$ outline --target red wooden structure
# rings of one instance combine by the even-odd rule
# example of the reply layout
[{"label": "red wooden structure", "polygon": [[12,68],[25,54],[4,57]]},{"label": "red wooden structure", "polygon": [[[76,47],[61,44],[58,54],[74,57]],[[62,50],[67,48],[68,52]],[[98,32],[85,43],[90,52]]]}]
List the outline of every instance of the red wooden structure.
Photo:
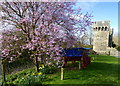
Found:
[{"label": "red wooden structure", "polygon": [[90,57],[88,56],[89,54],[89,50],[92,48],[70,48],[72,49],[67,49],[63,50],[63,55],[64,53],[63,57],[64,61],[63,68],[64,66],[65,68],[68,63],[68,61],[72,61],[72,63],[76,63],[74,62],[79,61],[81,62],[81,65],[82,69],[86,68],[86,66],[90,64]]}]

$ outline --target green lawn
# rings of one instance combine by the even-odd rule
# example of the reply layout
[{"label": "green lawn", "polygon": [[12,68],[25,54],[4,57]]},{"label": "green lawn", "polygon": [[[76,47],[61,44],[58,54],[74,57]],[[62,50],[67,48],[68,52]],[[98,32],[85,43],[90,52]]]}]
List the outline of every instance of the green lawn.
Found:
[{"label": "green lawn", "polygon": [[[65,74],[64,72],[65,78],[64,80],[60,80],[60,72],[55,73],[57,74],[49,75],[49,79],[45,82],[43,83],[46,84],[118,84],[118,58],[110,56],[99,55],[99,57],[97,54],[96,56],[92,56],[90,57],[95,57],[95,61],[92,61],[90,65],[88,66],[87,67],[87,68],[82,70],[76,69],[65,69]],[[74,64],[77,66],[78,66],[78,63]]]},{"label": "green lawn", "polygon": [[[95,60],[94,61],[92,60],[91,64],[86,67],[88,68],[80,70],[78,68],[78,62],[74,63],[76,64],[71,64],[71,63],[70,61],[69,67],[64,70],[65,79],[64,80],[60,80],[61,76],[60,70],[57,72],[53,74],[47,74],[47,79],[46,79],[41,83],[46,84],[116,84],[114,85],[120,84],[118,81],[118,58],[110,56],[100,55],[94,55],[96,56],[91,55],[92,59],[94,56]],[[26,69],[22,71],[18,72],[15,74],[11,75],[7,75],[7,80],[12,81],[10,80],[14,80],[19,77],[23,77],[27,74],[32,73],[35,71],[33,67],[32,69]]]}]

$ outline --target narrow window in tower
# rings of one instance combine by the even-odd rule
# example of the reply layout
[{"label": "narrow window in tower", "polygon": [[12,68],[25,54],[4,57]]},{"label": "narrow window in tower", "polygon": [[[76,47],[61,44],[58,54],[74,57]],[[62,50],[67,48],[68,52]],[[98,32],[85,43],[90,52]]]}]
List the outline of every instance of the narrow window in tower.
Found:
[{"label": "narrow window in tower", "polygon": [[96,29],[97,31],[97,26]]},{"label": "narrow window in tower", "polygon": [[105,31],[107,31],[107,27],[105,27]]},{"label": "narrow window in tower", "polygon": [[104,29],[104,27],[102,27],[102,32]]},{"label": "narrow window in tower", "polygon": [[99,32],[100,28],[100,26],[98,29]]}]

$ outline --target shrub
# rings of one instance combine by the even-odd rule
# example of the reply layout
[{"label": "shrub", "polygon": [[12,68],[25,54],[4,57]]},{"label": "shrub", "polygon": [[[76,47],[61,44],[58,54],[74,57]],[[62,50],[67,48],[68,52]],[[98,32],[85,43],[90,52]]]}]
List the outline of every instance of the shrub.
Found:
[{"label": "shrub", "polygon": [[[10,62],[6,62],[5,65],[6,74],[12,74],[10,73],[15,72],[28,68],[31,68],[33,65],[30,59],[26,58],[18,58],[20,59],[16,59],[15,61],[8,63]],[[16,71],[16,70],[17,70],[18,71]]]},{"label": "shrub", "polygon": [[119,52],[120,50],[120,46],[117,46],[116,48]]},{"label": "shrub", "polygon": [[12,78],[15,77],[15,78],[12,82],[12,80],[7,80],[6,82],[2,82],[3,84],[3,86],[8,86],[6,85],[10,86],[8,85],[13,86],[13,85],[26,86],[37,86],[42,85],[42,80],[43,82],[46,78],[47,77],[43,74],[41,74],[37,73],[39,74],[35,73],[36,74],[30,74],[32,75],[28,74],[21,77],[20,76],[16,78],[17,77],[14,76],[13,75],[11,79],[14,79]]},{"label": "shrub", "polygon": [[51,66],[47,65],[43,66],[45,65],[41,65],[39,68],[41,73],[42,72],[44,74],[51,74],[55,73],[56,69],[57,70],[55,66]]},{"label": "shrub", "polygon": [[46,74],[52,74],[56,72],[57,68],[56,66],[50,65],[52,66],[46,65],[42,65],[40,66],[40,70],[37,74],[35,71],[35,68],[29,69],[24,70],[14,74],[7,75],[6,78],[6,82],[3,83],[3,85],[11,85],[9,84],[13,85],[16,84],[14,85],[19,85],[22,86],[20,85],[25,86],[33,86],[40,85],[43,83],[41,82],[47,79],[46,76]]},{"label": "shrub", "polygon": [[13,83],[15,84],[29,86],[36,86],[42,84],[42,81],[45,77],[45,75],[27,75],[29,76],[25,76],[22,78],[17,78]]},{"label": "shrub", "polygon": [[[35,70],[34,68],[30,69],[27,69],[14,74],[6,75],[6,82],[2,82],[4,84],[2,85],[9,84],[13,84],[13,82],[19,80],[23,77],[25,76],[32,75],[33,72],[34,74]],[[3,77],[2,80],[3,81]],[[16,82],[16,84],[17,84],[17,83]]]}]

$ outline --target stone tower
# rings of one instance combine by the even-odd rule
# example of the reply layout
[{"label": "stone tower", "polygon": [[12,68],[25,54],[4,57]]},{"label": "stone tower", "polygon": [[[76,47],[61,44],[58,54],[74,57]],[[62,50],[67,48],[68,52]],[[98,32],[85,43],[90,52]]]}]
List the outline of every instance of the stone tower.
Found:
[{"label": "stone tower", "polygon": [[96,21],[98,22],[94,22],[93,27],[94,34],[93,49],[95,51],[98,53],[105,54],[107,49],[107,48],[112,46],[112,40],[113,30],[111,30],[110,25],[110,21],[106,21],[102,22],[103,21]]}]

